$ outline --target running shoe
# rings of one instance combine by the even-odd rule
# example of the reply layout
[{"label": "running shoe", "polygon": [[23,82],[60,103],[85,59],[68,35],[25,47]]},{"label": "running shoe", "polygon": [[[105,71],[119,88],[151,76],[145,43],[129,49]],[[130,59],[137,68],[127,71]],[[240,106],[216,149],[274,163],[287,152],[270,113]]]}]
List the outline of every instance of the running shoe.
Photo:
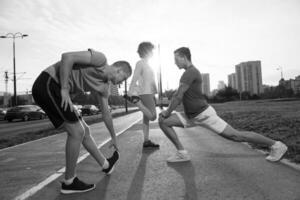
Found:
[{"label": "running shoe", "polygon": [[185,162],[190,161],[191,158],[190,157],[187,151],[185,150],[180,150],[182,151],[178,151],[173,155],[167,159],[167,162],[173,163],[178,162]]},{"label": "running shoe", "polygon": [[118,151],[115,151],[111,157],[107,159],[108,163],[109,163],[109,167],[105,169],[101,170],[108,175],[112,173],[114,169],[114,167],[119,158],[119,154]]},{"label": "running shoe", "polygon": [[148,140],[143,143],[143,148],[147,148],[145,149],[150,148],[158,148],[161,146],[158,144],[154,143],[150,140]]},{"label": "running shoe", "polygon": [[72,183],[68,185],[63,182],[62,181],[61,189],[61,193],[64,194],[66,194],[81,193],[86,192],[92,190],[95,188],[95,184],[87,184],[83,182],[76,177],[75,177]]},{"label": "running shoe", "polygon": [[140,97],[138,96],[129,96],[126,94],[122,96],[124,97],[122,98],[124,98],[128,101],[134,104],[135,104],[140,101]]},{"label": "running shoe", "polygon": [[283,156],[286,152],[288,148],[285,144],[279,141],[278,141],[276,142],[275,143],[275,144],[271,146],[271,150],[269,156],[266,157],[266,160],[274,162],[279,161]]}]

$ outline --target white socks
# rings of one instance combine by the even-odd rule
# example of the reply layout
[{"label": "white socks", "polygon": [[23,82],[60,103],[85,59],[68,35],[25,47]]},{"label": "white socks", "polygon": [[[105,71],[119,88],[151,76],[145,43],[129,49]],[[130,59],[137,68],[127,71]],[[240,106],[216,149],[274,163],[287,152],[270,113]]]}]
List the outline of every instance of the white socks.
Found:
[{"label": "white socks", "polygon": [[72,184],[74,179],[76,176],[74,176],[74,177],[69,179],[65,179],[64,182],[67,186],[68,185]]}]

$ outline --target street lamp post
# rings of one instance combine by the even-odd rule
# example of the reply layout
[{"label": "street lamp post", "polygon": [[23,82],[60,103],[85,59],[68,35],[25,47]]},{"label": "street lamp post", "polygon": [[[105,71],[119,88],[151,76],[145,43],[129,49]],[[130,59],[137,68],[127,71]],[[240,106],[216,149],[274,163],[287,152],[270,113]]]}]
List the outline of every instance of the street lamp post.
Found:
[{"label": "street lamp post", "polygon": [[283,71],[281,66],[276,69],[279,70],[280,70],[281,74],[281,79],[283,79]]},{"label": "street lamp post", "polygon": [[13,71],[14,87],[14,91],[13,106],[16,106],[17,105],[16,82],[16,69],[15,52],[15,38],[20,38],[24,39],[23,38],[28,36],[27,34],[23,34],[19,32],[15,33],[9,33],[3,36],[0,36],[0,38],[12,38],[13,40]]}]

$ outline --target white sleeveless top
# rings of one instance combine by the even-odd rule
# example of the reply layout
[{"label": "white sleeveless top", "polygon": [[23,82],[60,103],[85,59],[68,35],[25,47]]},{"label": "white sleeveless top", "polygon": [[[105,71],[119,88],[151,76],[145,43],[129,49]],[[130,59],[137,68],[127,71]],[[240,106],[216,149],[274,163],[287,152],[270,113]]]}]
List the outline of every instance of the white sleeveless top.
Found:
[{"label": "white sleeveless top", "polygon": [[143,60],[138,61],[135,68],[134,72],[129,89],[128,94],[131,95],[135,95],[152,94],[156,94],[157,92],[157,88],[155,80],[155,76],[154,71],[149,65],[145,59],[141,59]]}]

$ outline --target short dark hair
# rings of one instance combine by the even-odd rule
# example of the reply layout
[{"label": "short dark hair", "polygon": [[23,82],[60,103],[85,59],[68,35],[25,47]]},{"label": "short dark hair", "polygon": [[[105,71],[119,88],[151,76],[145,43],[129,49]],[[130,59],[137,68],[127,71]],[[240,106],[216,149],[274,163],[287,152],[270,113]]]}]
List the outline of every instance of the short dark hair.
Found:
[{"label": "short dark hair", "polygon": [[114,66],[122,70],[127,74],[128,74],[128,77],[131,76],[132,72],[132,68],[128,62],[126,61],[121,60],[121,61],[114,62],[113,65]]},{"label": "short dark hair", "polygon": [[141,58],[145,58],[149,53],[150,52],[153,50],[154,46],[151,42],[143,42],[139,44],[138,49],[137,51],[139,55]]},{"label": "short dark hair", "polygon": [[191,56],[190,49],[187,47],[182,47],[177,49],[173,52],[178,54],[182,57],[186,57],[190,62],[191,60]]}]

